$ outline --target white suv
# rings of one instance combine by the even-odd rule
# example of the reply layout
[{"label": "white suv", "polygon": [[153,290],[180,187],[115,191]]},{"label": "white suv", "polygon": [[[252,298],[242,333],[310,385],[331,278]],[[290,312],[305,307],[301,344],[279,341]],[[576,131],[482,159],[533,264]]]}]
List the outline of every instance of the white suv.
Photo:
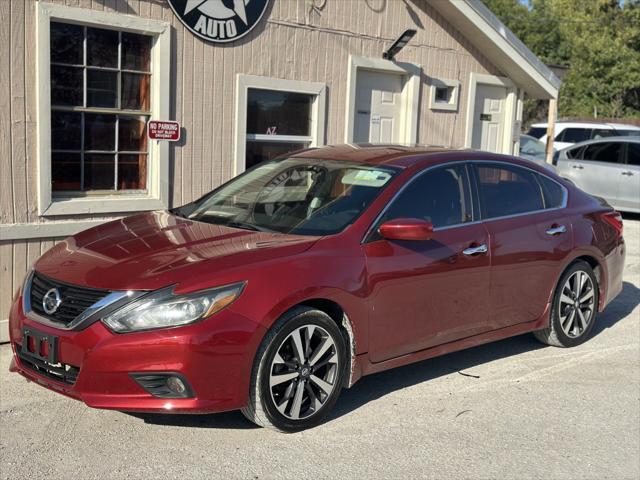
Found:
[{"label": "white suv", "polygon": [[[555,129],[554,148],[558,150],[565,148],[577,143],[589,140],[617,136],[640,136],[640,127],[631,125],[611,123],[579,122],[560,121],[556,123]],[[546,143],[547,135],[547,123],[537,123],[532,125],[527,134],[539,139],[541,142]]]}]

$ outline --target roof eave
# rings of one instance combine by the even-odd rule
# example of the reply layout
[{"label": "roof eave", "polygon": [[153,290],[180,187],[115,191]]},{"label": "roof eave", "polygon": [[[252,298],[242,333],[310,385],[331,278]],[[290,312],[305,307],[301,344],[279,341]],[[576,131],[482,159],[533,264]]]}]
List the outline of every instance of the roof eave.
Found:
[{"label": "roof eave", "polygon": [[427,0],[451,23],[464,35],[502,72],[532,97],[542,99],[557,98],[561,82],[559,78],[532,52],[479,0],[451,0],[447,1],[433,0]]}]

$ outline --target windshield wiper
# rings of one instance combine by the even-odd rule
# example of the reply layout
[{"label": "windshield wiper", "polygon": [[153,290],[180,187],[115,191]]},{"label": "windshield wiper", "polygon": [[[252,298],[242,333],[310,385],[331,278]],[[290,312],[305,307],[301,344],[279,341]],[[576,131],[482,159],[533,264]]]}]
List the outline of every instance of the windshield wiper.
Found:
[{"label": "windshield wiper", "polygon": [[252,224],[247,222],[237,221],[231,221],[224,224],[224,225],[236,228],[262,232],[274,232],[274,230]]}]

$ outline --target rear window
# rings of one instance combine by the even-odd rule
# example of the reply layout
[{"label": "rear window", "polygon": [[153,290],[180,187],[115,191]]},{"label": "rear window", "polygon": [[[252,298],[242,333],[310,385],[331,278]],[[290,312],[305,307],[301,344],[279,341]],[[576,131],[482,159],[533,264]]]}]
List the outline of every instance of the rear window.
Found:
[{"label": "rear window", "polygon": [[581,128],[567,128],[560,132],[555,138],[556,141],[571,143],[578,143],[590,139],[591,135],[591,129]]},{"label": "rear window", "polygon": [[542,187],[544,199],[544,209],[559,208],[563,206],[564,192],[563,188],[559,184],[545,176],[541,175],[536,175]]},{"label": "rear window", "polygon": [[538,139],[539,139],[544,135],[546,134],[547,129],[543,127],[531,127],[527,133],[527,135],[529,135]]}]

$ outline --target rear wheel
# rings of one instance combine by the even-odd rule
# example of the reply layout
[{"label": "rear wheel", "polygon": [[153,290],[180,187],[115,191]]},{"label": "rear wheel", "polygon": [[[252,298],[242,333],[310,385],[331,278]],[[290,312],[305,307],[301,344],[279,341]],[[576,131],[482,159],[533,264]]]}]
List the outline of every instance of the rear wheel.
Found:
[{"label": "rear wheel", "polygon": [[545,329],[534,332],[535,337],[542,342],[550,345],[562,347],[571,347],[583,343],[589,336],[593,328],[597,312],[599,297],[599,291],[596,277],[590,265],[583,261],[577,261],[569,267],[561,277],[554,294],[549,327]]},{"label": "rear wheel", "polygon": [[305,307],[298,307],[282,317],[267,334],[258,352],[253,370],[248,405],[242,411],[247,418],[256,424],[285,431],[295,431],[312,427],[320,423],[336,402],[342,388],[346,362],[346,348],[344,338],[336,323],[325,313]]}]

